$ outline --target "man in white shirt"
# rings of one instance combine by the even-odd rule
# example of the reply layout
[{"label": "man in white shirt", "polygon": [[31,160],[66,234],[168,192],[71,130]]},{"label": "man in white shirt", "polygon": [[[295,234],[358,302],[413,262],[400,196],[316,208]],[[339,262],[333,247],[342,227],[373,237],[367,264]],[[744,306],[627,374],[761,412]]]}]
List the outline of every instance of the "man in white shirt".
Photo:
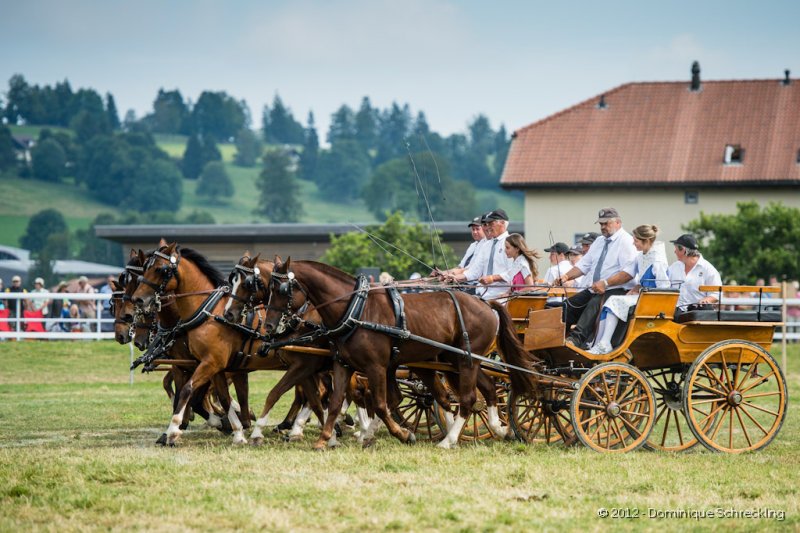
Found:
[{"label": "man in white shirt", "polygon": [[[566,301],[565,321],[568,334],[566,343],[580,348],[593,336],[596,319],[606,296],[623,295],[634,286],[636,250],[633,243],[633,237],[623,229],[620,215],[614,207],[600,209],[596,223],[600,224],[602,237],[598,237],[591,246],[587,254],[555,282],[560,285],[583,275],[589,276],[591,280],[589,287]],[[575,327],[570,333],[570,328],[574,323]]]},{"label": "man in white shirt", "polygon": [[[431,276],[446,277],[452,277],[463,272],[475,261],[480,257],[481,249],[488,241],[484,233],[482,222],[483,216],[476,216],[468,225],[474,240],[467,249],[459,264],[455,267],[447,271],[441,271],[437,269],[431,272]],[[470,294],[475,294],[475,289],[470,288],[464,291]]]},{"label": "man in white shirt", "polygon": [[505,253],[505,240],[508,236],[507,227],[509,218],[503,209],[496,209],[483,216],[482,225],[487,241],[480,249],[478,256],[472,261],[467,269],[451,277],[454,281],[478,281],[485,287],[478,287],[477,295],[485,300],[494,299],[509,289],[504,282],[491,282],[491,276],[505,272],[513,262]]},{"label": "man in white shirt", "polygon": [[554,281],[571,269],[572,265],[566,257],[566,255],[569,251],[569,247],[564,242],[558,242],[543,251],[549,252],[550,265],[543,279],[544,283],[552,285]]},{"label": "man in white shirt", "polygon": [[698,243],[694,236],[687,234],[683,234],[678,239],[670,241],[675,245],[675,254],[678,260],[669,267],[668,271],[669,279],[673,288],[679,288],[680,292],[676,308],[684,312],[689,304],[709,304],[718,302],[717,296],[712,293],[703,292],[699,291],[699,286],[718,286],[722,284],[720,274],[713,265],[702,257],[698,250]]},{"label": "man in white shirt", "polygon": [[[570,264],[569,270],[580,261],[584,254],[583,247],[580,240],[579,243],[574,245],[567,253],[567,257]],[[567,281],[567,286],[584,289],[589,287],[591,285],[591,281],[590,277],[584,275],[572,280],[572,285]],[[587,245],[586,251],[588,251],[588,247]]]}]

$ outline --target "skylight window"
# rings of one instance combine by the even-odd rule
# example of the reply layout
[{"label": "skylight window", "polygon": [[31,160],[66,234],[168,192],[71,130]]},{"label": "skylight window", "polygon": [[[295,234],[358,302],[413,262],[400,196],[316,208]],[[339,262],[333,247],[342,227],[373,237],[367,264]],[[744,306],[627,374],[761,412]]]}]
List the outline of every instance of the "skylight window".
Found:
[{"label": "skylight window", "polygon": [[742,164],[743,160],[743,156],[744,150],[740,145],[730,145],[730,144],[725,147],[724,162],[726,164]]}]

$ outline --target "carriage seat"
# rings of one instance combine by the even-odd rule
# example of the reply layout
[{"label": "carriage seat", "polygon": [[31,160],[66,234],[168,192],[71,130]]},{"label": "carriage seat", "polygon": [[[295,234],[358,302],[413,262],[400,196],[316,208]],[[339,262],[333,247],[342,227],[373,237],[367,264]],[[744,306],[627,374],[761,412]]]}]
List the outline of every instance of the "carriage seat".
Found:
[{"label": "carriage seat", "polygon": [[715,309],[697,309],[683,312],[677,310],[674,320],[679,323],[696,322],[702,321],[709,322],[782,322],[782,313],[778,311],[755,310],[727,311]]}]

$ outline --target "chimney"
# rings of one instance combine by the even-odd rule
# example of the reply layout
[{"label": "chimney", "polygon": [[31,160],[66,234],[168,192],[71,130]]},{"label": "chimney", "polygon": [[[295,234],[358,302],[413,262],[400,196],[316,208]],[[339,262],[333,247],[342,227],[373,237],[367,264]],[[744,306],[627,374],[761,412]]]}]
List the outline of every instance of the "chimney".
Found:
[{"label": "chimney", "polygon": [[692,78],[690,87],[690,91],[699,91],[701,87],[700,76],[700,69],[698,61],[694,61],[691,68]]},{"label": "chimney", "polygon": [[790,71],[791,70],[787,69],[783,72],[785,72],[785,77],[783,81],[782,80],[781,85],[786,86],[792,85],[791,84],[790,75]]},{"label": "chimney", "polygon": [[598,108],[596,109],[605,109],[609,106],[606,103],[605,98],[605,94],[602,94],[600,98],[599,102],[596,107]]}]

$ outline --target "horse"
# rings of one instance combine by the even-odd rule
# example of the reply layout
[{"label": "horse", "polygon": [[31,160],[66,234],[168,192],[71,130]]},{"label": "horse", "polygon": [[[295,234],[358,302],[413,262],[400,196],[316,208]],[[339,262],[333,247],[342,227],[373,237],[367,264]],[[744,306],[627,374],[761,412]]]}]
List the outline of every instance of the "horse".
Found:
[{"label": "horse", "polygon": [[[343,271],[322,263],[310,261],[283,262],[277,254],[271,278],[265,325],[267,331],[273,331],[292,314],[292,301],[296,292],[304,293],[316,308],[335,342],[334,387],[328,418],[314,449],[322,449],[332,430],[332,425],[342,404],[344,384],[348,382],[354,370],[364,373],[368,379],[376,413],[392,435],[402,442],[412,444],[416,441],[413,433],[403,428],[390,416],[386,395],[397,388],[393,373],[399,365],[432,360],[444,360],[454,365],[458,372],[459,410],[445,437],[438,445],[444,449],[455,446],[466,419],[476,399],[475,389],[480,366],[471,359],[469,352],[487,356],[493,343],[498,322],[495,313],[501,318],[498,343],[512,364],[531,366],[531,355],[524,349],[510,326],[511,320],[503,306],[495,302],[486,303],[472,296],[459,292],[442,291],[405,294],[401,297],[402,305],[395,304],[386,288],[378,288],[371,292],[362,276],[358,281]],[[496,406],[488,408],[489,423],[496,435],[508,435],[508,428],[501,425]],[[395,326],[398,307],[408,328]],[[424,342],[404,336],[404,331],[431,342]],[[463,353],[455,354],[439,346],[450,346]]]}]

